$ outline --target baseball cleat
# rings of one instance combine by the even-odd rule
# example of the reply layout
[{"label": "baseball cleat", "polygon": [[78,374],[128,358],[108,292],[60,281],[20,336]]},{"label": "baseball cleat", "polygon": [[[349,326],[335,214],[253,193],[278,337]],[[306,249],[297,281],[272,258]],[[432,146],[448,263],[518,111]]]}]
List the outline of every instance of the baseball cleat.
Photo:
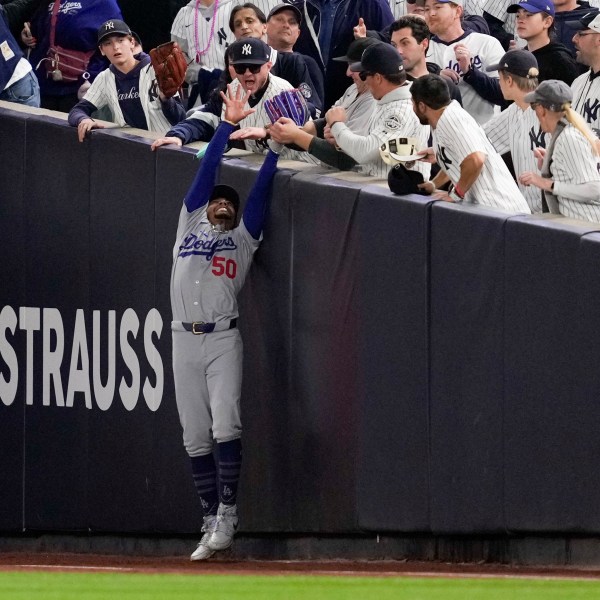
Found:
[{"label": "baseball cleat", "polygon": [[219,506],[216,521],[216,525],[212,534],[208,541],[207,546],[214,551],[219,551],[227,549],[232,545],[234,536],[238,525],[237,509],[236,505],[228,506],[221,503]]},{"label": "baseball cleat", "polygon": [[209,547],[209,541],[215,530],[217,519],[216,515],[209,515],[204,518],[204,522],[201,530],[204,534],[195,551],[191,554],[190,559],[192,561],[206,560],[212,556],[216,551]]}]

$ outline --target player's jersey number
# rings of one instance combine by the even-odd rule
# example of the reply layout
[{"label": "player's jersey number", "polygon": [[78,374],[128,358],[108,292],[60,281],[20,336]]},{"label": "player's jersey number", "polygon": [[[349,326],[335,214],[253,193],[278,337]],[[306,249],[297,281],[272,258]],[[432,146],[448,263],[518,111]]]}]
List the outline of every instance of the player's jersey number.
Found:
[{"label": "player's jersey number", "polygon": [[237,266],[236,262],[232,259],[227,259],[221,256],[214,256],[212,263],[212,273],[216,276],[222,276],[224,275],[231,279],[235,278],[237,271]]}]

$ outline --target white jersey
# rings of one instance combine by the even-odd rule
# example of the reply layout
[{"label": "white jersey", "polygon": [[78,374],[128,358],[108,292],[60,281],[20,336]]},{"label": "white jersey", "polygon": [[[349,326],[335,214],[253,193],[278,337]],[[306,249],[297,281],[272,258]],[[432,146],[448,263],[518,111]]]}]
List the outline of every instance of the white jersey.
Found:
[{"label": "white jersey", "polygon": [[[139,71],[139,98],[149,131],[160,132],[170,129],[172,125],[164,115],[155,80],[156,76],[152,65],[148,64]],[[108,68],[101,72],[96,78],[87,91],[83,99],[91,103],[98,109],[108,107],[112,114],[112,121],[120,127],[128,126],[119,103],[116,78],[114,73]]]},{"label": "white jersey", "polygon": [[590,70],[575,79],[571,86],[573,93],[573,97],[572,108],[578,112],[583,117],[590,127],[597,130],[600,129],[600,76],[594,75]]},{"label": "white jersey", "polygon": [[554,185],[554,196],[558,199],[560,213],[567,217],[600,223],[600,196],[586,200],[576,200],[569,196],[569,189],[564,187],[573,184],[582,184],[595,181],[600,182],[600,168],[598,156],[594,155],[589,142],[576,128],[569,124],[557,138],[552,155],[550,165],[550,170]]},{"label": "white jersey", "polygon": [[[385,163],[381,157],[379,149],[384,142],[393,137],[414,137],[418,139],[422,148],[426,148],[430,130],[428,126],[421,125],[412,108],[412,98],[410,92],[410,82],[395,89],[376,101],[376,106],[367,124],[368,135],[359,135],[355,133],[344,123],[338,122],[333,125],[332,132],[340,148],[358,163],[360,173],[381,178],[386,178],[391,167]],[[429,174],[430,167],[427,163],[417,162],[413,168],[423,173],[426,178]]]},{"label": "white jersey", "polygon": [[207,204],[190,213],[184,203],[180,213],[176,241],[173,252],[173,264],[171,276],[171,302],[174,321],[192,322],[201,321],[211,323],[238,318],[237,296],[242,287],[251,264],[253,255],[259,245],[259,240],[254,239],[244,226],[243,218],[239,226],[227,232],[218,233],[214,231],[207,217]]},{"label": "white jersey", "polygon": [[529,106],[524,111],[515,102],[506,109],[486,123],[483,128],[495,149],[501,155],[510,151],[518,185],[533,213],[542,213],[542,199],[541,190],[535,186],[527,186],[518,183],[518,177],[524,172],[530,171],[539,174],[540,172],[537,166],[537,160],[532,152],[538,147],[546,148],[550,136],[542,131],[539,121],[535,113]]},{"label": "white jersey", "polygon": [[[471,54],[471,68],[484,71],[487,66],[499,63],[504,51],[499,41],[491,36],[475,32],[467,32],[462,36],[448,44],[435,37],[431,39],[429,47],[428,61],[436,63],[442,69],[448,68],[460,73],[460,68],[456,59],[454,48],[457,44],[463,44],[468,48]],[[498,107],[479,96],[472,86],[464,82],[461,76],[459,87],[462,98],[462,104],[465,109],[478,123],[483,124],[500,111]],[[491,77],[498,78],[498,72],[486,73]]]},{"label": "white jersey", "polygon": [[452,101],[445,109],[433,132],[433,146],[438,164],[455,185],[461,177],[461,165],[465,158],[476,151],[487,155],[482,171],[465,195],[465,202],[474,203],[520,213],[531,213],[529,207],[502,158],[495,150],[482,129],[468,112],[462,108],[456,101]]},{"label": "white jersey", "polygon": [[[229,27],[229,20],[232,8],[243,3],[236,0],[218,0],[216,11],[215,4],[209,7],[200,6],[196,11],[197,0],[191,0],[188,4],[180,9],[173,22],[171,29],[171,39],[177,41],[183,51],[187,55],[189,64],[185,80],[191,83],[197,81],[199,69],[204,68],[210,70],[225,68],[224,54],[227,47],[234,42],[235,38]],[[256,0],[252,3],[267,15],[273,7],[277,4],[277,0]]]}]

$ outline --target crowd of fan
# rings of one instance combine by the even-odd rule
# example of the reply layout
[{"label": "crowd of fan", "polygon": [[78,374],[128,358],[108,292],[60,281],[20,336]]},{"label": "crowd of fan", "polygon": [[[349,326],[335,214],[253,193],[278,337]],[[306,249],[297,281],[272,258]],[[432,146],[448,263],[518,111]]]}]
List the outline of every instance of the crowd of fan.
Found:
[{"label": "crowd of fan", "polygon": [[[600,115],[600,12],[584,0],[388,0],[256,0],[241,4],[234,0],[192,0],[179,8],[170,33],[186,55],[189,63],[183,93],[167,99],[157,88],[153,69],[137,35],[124,21],[116,0],[0,0],[0,99],[69,113],[69,123],[78,128],[79,140],[103,124],[98,119],[160,133],[151,148],[211,140],[223,114],[222,92],[243,88],[254,111],[231,136],[230,145],[265,154],[269,138],[286,145],[284,157],[380,177],[411,175],[414,191],[454,202],[472,202],[521,213],[549,212],[600,223],[599,143]],[[264,104],[283,90],[296,89],[302,93],[312,117],[303,127],[284,117],[271,124]],[[54,49],[81,56],[85,66],[73,78],[66,75]]]}]

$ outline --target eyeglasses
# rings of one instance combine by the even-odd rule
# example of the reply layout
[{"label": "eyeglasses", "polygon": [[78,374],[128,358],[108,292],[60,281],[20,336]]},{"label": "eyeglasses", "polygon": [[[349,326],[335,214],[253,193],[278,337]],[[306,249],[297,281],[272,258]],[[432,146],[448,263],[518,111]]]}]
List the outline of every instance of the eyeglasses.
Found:
[{"label": "eyeglasses", "polygon": [[375,73],[366,71],[363,71],[359,73],[359,76],[362,82],[366,81],[367,77],[372,76],[374,76]]},{"label": "eyeglasses", "polygon": [[576,33],[575,31],[574,37],[584,37],[590,35],[596,35],[600,32],[596,32],[594,31],[582,33],[581,31],[577,31]]},{"label": "eyeglasses", "polygon": [[238,64],[233,66],[235,73],[239,75],[243,75],[248,69],[252,75],[258,74],[261,69],[263,65],[247,64]]}]

